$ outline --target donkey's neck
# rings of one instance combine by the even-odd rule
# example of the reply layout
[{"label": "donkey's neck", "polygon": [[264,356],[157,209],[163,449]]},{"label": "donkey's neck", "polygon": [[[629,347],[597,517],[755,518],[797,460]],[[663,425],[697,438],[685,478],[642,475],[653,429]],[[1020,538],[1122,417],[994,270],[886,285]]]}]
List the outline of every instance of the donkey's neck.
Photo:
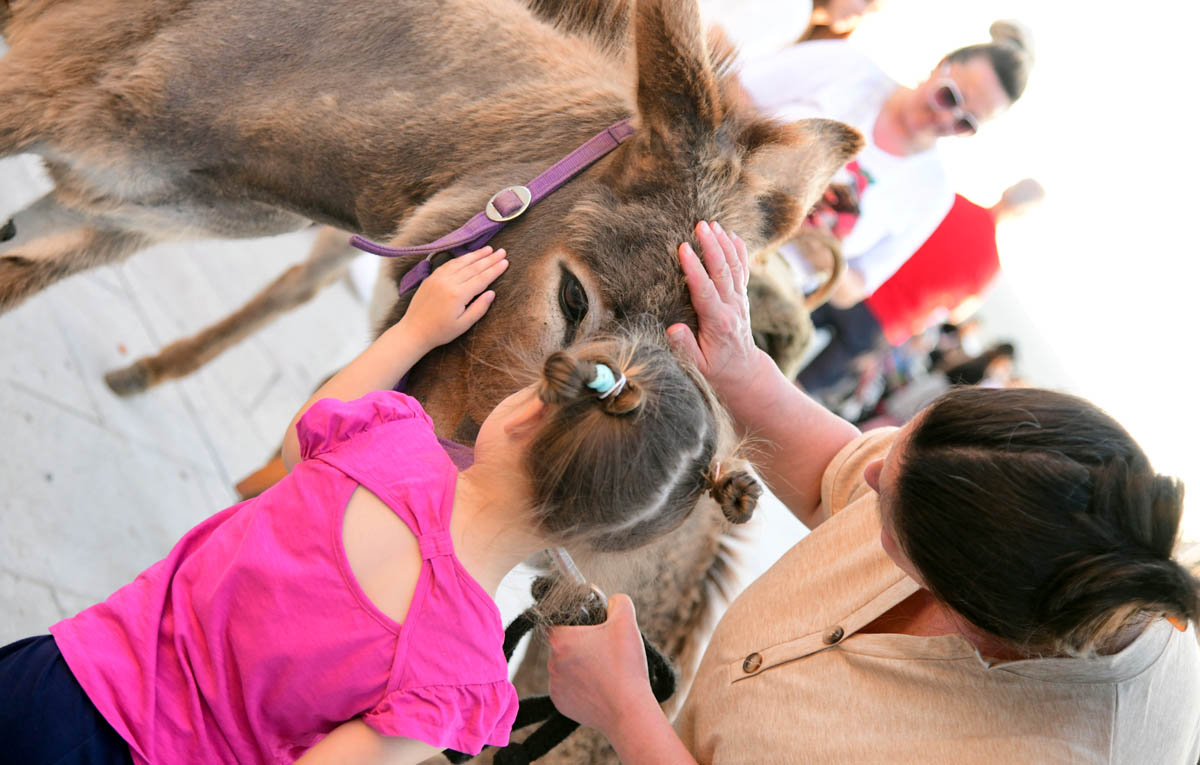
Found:
[{"label": "donkey's neck", "polygon": [[[479,186],[484,199],[503,185],[526,182],[531,168],[545,168],[607,125],[634,113],[634,76],[631,59],[601,50],[584,36],[566,34],[537,19],[518,0],[399,0],[383,5],[362,0],[347,0],[327,19],[312,6],[279,5],[262,0],[202,0],[228,10],[181,22],[158,39],[163,101],[175,121],[155,123],[157,147],[176,159],[187,154],[188,173],[210,179],[219,193],[266,202],[312,218],[379,237],[391,234],[399,221],[438,192],[466,183]],[[263,56],[263,38],[288,56]],[[430,55],[414,57],[412,50],[428,51]]]}]

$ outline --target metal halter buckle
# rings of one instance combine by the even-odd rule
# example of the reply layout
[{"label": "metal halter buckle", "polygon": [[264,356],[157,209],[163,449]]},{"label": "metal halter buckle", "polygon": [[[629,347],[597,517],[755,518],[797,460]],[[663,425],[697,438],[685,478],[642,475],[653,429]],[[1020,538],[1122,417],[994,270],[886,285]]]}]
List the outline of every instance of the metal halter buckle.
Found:
[{"label": "metal halter buckle", "polygon": [[[502,188],[490,198],[485,208],[486,217],[495,222],[506,222],[516,218],[522,214],[529,208],[532,198],[531,190],[522,185],[516,185]],[[505,215],[501,214],[495,205],[495,201],[498,196],[508,191],[512,192],[521,201],[521,206],[511,214]]]}]

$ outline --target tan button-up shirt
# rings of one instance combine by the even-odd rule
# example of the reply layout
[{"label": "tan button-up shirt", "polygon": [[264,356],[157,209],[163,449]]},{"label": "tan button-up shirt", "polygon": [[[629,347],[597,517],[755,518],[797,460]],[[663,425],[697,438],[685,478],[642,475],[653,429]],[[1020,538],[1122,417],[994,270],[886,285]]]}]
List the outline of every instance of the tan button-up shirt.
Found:
[{"label": "tan button-up shirt", "polygon": [[988,663],[958,634],[930,637],[856,632],[918,589],[916,583],[893,564],[881,547],[877,497],[861,477],[865,466],[888,450],[895,430],[873,431],[849,444],[830,464],[822,480],[822,504],[831,516],[734,601],[716,630],[676,725],[684,742],[701,763],[963,762],[982,763],[1196,763],[1200,753],[1200,652],[1193,627],[1183,634],[1159,619],[1119,654],[1091,659],[1054,658]]}]

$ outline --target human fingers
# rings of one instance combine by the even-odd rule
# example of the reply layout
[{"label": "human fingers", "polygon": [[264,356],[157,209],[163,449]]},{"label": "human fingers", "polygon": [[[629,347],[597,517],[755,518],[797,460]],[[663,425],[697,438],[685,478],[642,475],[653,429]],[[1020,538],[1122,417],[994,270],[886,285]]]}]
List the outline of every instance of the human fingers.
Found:
[{"label": "human fingers", "polygon": [[635,606],[629,596],[623,593],[618,593],[611,596],[608,600],[606,621],[621,629],[628,629],[631,625],[633,630],[637,631],[636,612]]},{"label": "human fingers", "polygon": [[456,272],[451,272],[457,280],[463,281],[471,279],[481,272],[486,270],[496,263],[506,259],[507,253],[502,247],[464,264]]},{"label": "human fingers", "polygon": [[459,324],[463,327],[463,331],[478,322],[488,310],[494,301],[496,294],[493,290],[489,290],[480,294],[470,303],[466,307],[459,319]]},{"label": "human fingers", "polygon": [[700,244],[704,266],[718,293],[724,298],[731,294],[733,286],[732,276],[723,252],[716,238],[716,234],[707,222],[701,220],[696,227],[696,234]]},{"label": "human fingers", "polygon": [[732,233],[736,255],[741,266],[743,280],[742,285],[743,291],[748,283],[750,274],[748,251],[747,244],[738,236]]},{"label": "human fingers", "polygon": [[482,261],[477,269],[464,279],[461,283],[461,293],[468,298],[478,294],[503,273],[509,267],[509,261],[503,257],[504,251],[499,249],[500,258],[490,257]]},{"label": "human fingers", "polygon": [[[588,648],[590,644],[609,644],[628,639],[630,634],[635,635],[640,645],[640,633],[637,626],[635,605],[626,594],[616,593],[608,598],[605,621],[597,625],[579,626],[555,626],[547,630],[547,636],[553,656],[560,660],[570,658],[577,651]],[[588,649],[579,658],[591,657],[592,652]]]},{"label": "human fingers", "polygon": [[743,267],[738,257],[732,235],[725,231],[718,222],[712,221],[711,226],[731,274],[731,284],[735,293],[743,282]]},{"label": "human fingers", "polygon": [[488,244],[478,249],[464,254],[445,263],[440,270],[444,269],[448,273],[454,273],[476,263],[494,253],[494,248]]},{"label": "human fingers", "polygon": [[685,242],[680,245],[678,255],[688,288],[692,304],[702,323],[706,315],[710,315],[720,307],[721,303],[716,287],[691,245]]},{"label": "human fingers", "polygon": [[692,360],[703,373],[705,364],[705,360],[692,330],[686,324],[676,324],[667,328],[667,337],[672,346],[682,355]]}]

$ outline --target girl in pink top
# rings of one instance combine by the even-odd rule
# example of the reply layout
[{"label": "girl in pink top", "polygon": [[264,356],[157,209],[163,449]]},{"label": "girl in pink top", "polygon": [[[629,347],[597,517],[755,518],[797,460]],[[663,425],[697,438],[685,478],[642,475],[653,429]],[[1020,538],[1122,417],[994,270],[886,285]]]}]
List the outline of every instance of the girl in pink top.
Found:
[{"label": "girl in pink top", "polygon": [[502,652],[503,631],[493,594],[506,572],[537,550],[569,541],[609,550],[635,547],[680,525],[706,489],[723,495],[732,519],[746,519],[758,487],[742,471],[713,470],[730,428],[695,369],[679,364],[657,337],[622,336],[577,345],[547,358],[539,381],[505,399],[481,424],[472,467],[456,471],[417,400],[390,389],[424,353],[461,335],[485,314],[495,295],[484,289],[507,268],[504,251],[485,248],[442,265],[418,290],[405,317],[312,396],[289,426],[282,450],[291,474],[264,494],[220,512],[186,534],[169,555],[105,601],[51,627],[53,638],[33,638],[0,650],[0,731],[7,753],[28,762],[244,763],[419,762],[445,747],[475,753],[487,744],[506,745],[518,704]]}]

